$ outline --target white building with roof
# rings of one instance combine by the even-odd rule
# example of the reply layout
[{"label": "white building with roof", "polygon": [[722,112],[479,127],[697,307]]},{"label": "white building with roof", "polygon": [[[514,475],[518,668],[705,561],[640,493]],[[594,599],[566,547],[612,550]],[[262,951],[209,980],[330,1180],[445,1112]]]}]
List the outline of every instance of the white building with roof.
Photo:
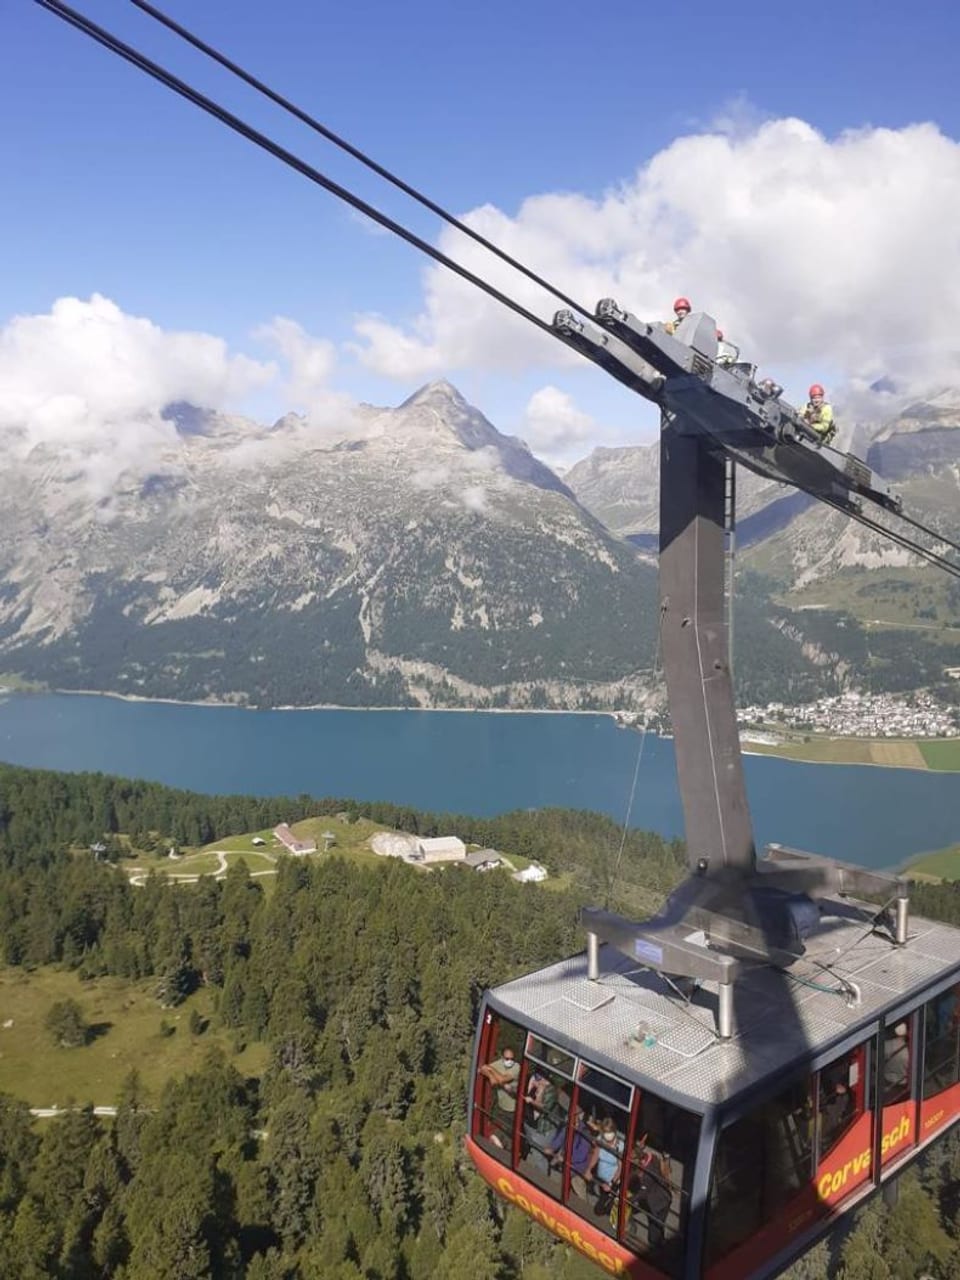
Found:
[{"label": "white building with roof", "polygon": [[274,837],[294,856],[300,856],[316,852],[318,846],[314,840],[299,840],[285,822],[277,826],[273,832]]},{"label": "white building with roof", "polygon": [[456,837],[436,837],[417,839],[417,854],[425,864],[462,861],[466,858],[466,847],[463,841]]},{"label": "white building with roof", "polygon": [[532,862],[529,866],[522,870],[514,873],[513,879],[522,882],[539,882],[548,879],[548,873],[544,867]]},{"label": "white building with roof", "polygon": [[483,849],[466,854],[464,861],[467,866],[479,871],[486,871],[494,869],[503,864],[499,853],[492,849]]}]

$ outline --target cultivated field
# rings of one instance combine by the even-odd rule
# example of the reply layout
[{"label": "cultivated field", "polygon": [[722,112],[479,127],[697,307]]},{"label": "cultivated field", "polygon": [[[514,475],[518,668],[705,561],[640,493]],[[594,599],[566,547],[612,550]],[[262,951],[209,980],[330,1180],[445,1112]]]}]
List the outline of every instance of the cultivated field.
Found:
[{"label": "cultivated field", "polygon": [[953,880],[960,879],[960,843],[945,849],[921,856],[909,863],[905,869],[910,875],[922,878]]},{"label": "cultivated field", "polygon": [[960,771],[960,739],[946,739],[925,742],[919,744],[922,753],[928,768],[940,771]]},{"label": "cultivated field", "polygon": [[745,740],[743,744],[744,751],[751,754],[763,754],[816,763],[860,764],[960,772],[960,739],[942,740],[908,740],[811,737],[808,741],[790,740],[775,744],[761,743]]},{"label": "cultivated field", "polygon": [[917,742],[903,741],[878,741],[870,744],[870,751],[873,762],[880,765],[924,769],[928,767],[927,762]]},{"label": "cultivated field", "polygon": [[[0,1091],[22,1099],[34,1107],[62,1106],[70,1100],[97,1105],[114,1105],[124,1078],[136,1068],[145,1087],[155,1095],[169,1077],[180,1077],[200,1067],[210,1047],[218,1044],[243,1075],[260,1075],[267,1063],[267,1046],[255,1044],[235,1053],[234,1033],[208,1027],[201,1035],[192,1035],[187,1026],[193,1008],[206,1020],[213,1013],[213,991],[202,988],[176,1009],[162,1009],[153,996],[154,981],[134,983],[115,977],[82,982],[75,972],[46,968],[31,972],[15,967],[0,969]],[[57,1048],[43,1023],[52,1004],[69,997],[77,1000],[95,1036],[84,1048]],[[160,1033],[163,1022],[176,1029],[170,1036]]]}]

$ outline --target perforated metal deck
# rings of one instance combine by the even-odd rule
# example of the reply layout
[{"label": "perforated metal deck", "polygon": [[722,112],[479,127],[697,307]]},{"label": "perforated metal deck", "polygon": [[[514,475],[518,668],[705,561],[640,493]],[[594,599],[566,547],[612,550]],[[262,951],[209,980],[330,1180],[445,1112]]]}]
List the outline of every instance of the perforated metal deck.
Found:
[{"label": "perforated metal deck", "polygon": [[[767,1077],[784,1071],[886,1013],[897,1011],[914,995],[960,971],[960,929],[918,918],[911,919],[908,944],[898,949],[887,938],[872,932],[865,919],[851,919],[853,903],[835,904],[838,916],[825,915],[822,929],[808,941],[806,954],[787,971],[757,968],[740,977],[734,988],[735,1032],[728,1042],[717,1036],[717,987],[705,982],[688,1003],[676,995],[661,975],[644,969],[609,946],[600,947],[600,981],[589,981],[585,953],[498,987],[492,995],[504,1014],[554,1033],[562,1041],[583,1046],[583,1052],[619,1064],[623,1073],[655,1090],[658,1086],[679,1100],[684,1095],[696,1109],[730,1100]],[[854,1005],[841,983],[854,983],[860,998]],[[644,1027],[656,1040],[644,1046]]]}]

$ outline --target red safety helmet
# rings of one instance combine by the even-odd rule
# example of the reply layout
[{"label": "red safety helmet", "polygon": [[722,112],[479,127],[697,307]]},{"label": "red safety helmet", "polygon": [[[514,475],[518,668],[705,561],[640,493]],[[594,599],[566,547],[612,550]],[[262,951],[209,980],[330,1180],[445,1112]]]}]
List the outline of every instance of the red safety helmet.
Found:
[{"label": "red safety helmet", "polygon": [[680,296],[674,302],[673,307],[674,311],[685,310],[689,313],[692,309],[689,300],[685,297]]},{"label": "red safety helmet", "polygon": [[718,328],[716,332],[716,336],[718,341],[724,341],[724,334],[722,330]]},{"label": "red safety helmet", "polygon": [[812,399],[818,396],[822,398],[825,394],[823,386],[819,384],[812,384],[809,389],[809,397]]}]

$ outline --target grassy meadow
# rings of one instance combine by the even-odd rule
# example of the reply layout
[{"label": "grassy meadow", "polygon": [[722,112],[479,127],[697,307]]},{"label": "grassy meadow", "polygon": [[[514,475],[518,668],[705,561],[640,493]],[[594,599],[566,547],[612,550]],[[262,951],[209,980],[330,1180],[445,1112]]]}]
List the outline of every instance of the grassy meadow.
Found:
[{"label": "grassy meadow", "polygon": [[[115,1105],[122,1081],[135,1068],[147,1090],[155,1094],[170,1077],[180,1077],[199,1068],[211,1045],[220,1046],[243,1075],[259,1075],[267,1064],[267,1046],[255,1042],[237,1053],[234,1033],[215,1029],[212,1020],[214,991],[203,987],[175,1009],[161,1009],[154,996],[155,980],[133,983],[116,977],[81,981],[75,972],[50,968],[29,971],[14,967],[0,969],[0,1093],[8,1093],[36,1107],[62,1106],[70,1100],[97,1105]],[[79,1048],[58,1048],[43,1023],[52,1004],[69,998],[77,1000],[94,1035],[89,1043]],[[201,1035],[191,1034],[188,1025],[194,1008],[209,1025]],[[176,1029],[169,1036],[161,1033],[162,1022]]]},{"label": "grassy meadow", "polygon": [[960,772],[960,739],[911,740],[822,737],[811,735],[807,740],[789,739],[773,744],[744,740],[743,747],[746,753],[769,755],[815,763],[858,764]]},{"label": "grassy meadow", "polygon": [[[120,864],[125,873],[135,879],[151,873],[165,876],[175,881],[190,882],[202,875],[223,875],[225,868],[242,860],[252,875],[263,879],[264,887],[268,892],[271,877],[276,874],[277,858],[287,853],[268,828],[221,839],[199,849],[183,848],[177,858],[131,850],[135,857]],[[332,816],[305,819],[290,828],[299,839],[316,841],[318,852],[314,857],[322,857],[325,845],[324,834],[330,833],[335,837],[329,851],[361,864],[372,865],[381,860],[369,847],[370,836],[385,828],[367,819],[346,823]],[[264,845],[253,845],[254,838],[263,839]]]},{"label": "grassy meadow", "polygon": [[922,855],[912,861],[905,867],[905,871],[915,878],[939,880],[960,880],[960,844],[956,844],[945,849]]},{"label": "grassy meadow", "polygon": [[922,742],[918,745],[928,768],[941,771],[960,771],[960,739],[945,739]]},{"label": "grassy meadow", "polygon": [[[266,1045],[238,1043],[234,1032],[215,1027],[214,990],[203,987],[175,1009],[162,1009],[154,996],[156,981],[131,982],[113,977],[82,981],[75,971],[52,967],[32,970],[0,967],[0,1093],[10,1094],[38,1108],[62,1106],[69,1102],[115,1105],[123,1079],[136,1068],[146,1089],[155,1094],[167,1080],[199,1068],[211,1046],[219,1046],[243,1075],[259,1075],[267,1063]],[[131,856],[120,861],[118,869],[136,884],[150,873],[187,885],[203,875],[224,875],[224,868],[243,861],[268,894],[283,850],[270,829],[226,838],[201,849],[183,849],[178,857],[134,850],[123,838]],[[372,835],[388,828],[364,818],[349,823],[327,815],[291,824],[296,837],[316,840],[319,849],[310,859],[336,855],[366,866],[383,862],[368,846]],[[69,998],[76,999],[92,1032],[89,1042],[78,1049],[57,1047],[44,1022],[53,1003]],[[558,890],[570,884],[570,873],[547,880],[543,887]],[[207,1026],[201,1034],[192,1034],[189,1024],[195,1009]],[[328,855],[323,854],[325,832],[335,836]],[[526,858],[511,859],[517,870],[530,864]],[[254,837],[266,843],[254,847]]]}]

